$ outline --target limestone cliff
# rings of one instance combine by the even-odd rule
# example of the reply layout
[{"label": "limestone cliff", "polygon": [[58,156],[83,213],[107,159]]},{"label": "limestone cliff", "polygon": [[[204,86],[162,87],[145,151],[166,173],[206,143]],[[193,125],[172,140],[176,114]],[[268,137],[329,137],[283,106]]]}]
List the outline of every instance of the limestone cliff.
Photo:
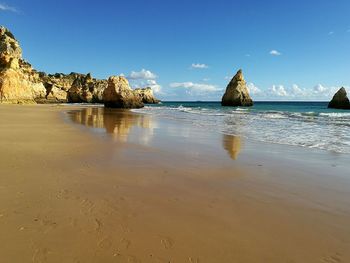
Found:
[{"label": "limestone cliff", "polygon": [[41,80],[38,72],[32,69],[31,65],[22,59],[22,51],[18,42],[10,31],[4,27],[0,27],[0,103],[35,103],[36,99],[44,98],[46,94],[46,90]]},{"label": "limestone cliff", "polygon": [[221,101],[222,106],[253,106],[253,102],[249,94],[247,86],[243,76],[242,70],[239,70],[229,83],[226,89],[226,91],[222,98],[222,103]]},{"label": "limestone cliff", "polygon": [[144,88],[138,88],[133,91],[141,98],[141,99],[143,103],[148,104],[156,104],[160,102],[160,100],[156,99],[153,93],[153,92],[152,88],[148,87]]},{"label": "limestone cliff", "polygon": [[108,84],[107,88],[103,92],[103,99],[105,107],[114,108],[140,108],[144,106],[141,97],[136,94],[130,87],[128,80],[122,76],[111,76],[108,80]]},{"label": "limestone cliff", "polygon": [[52,74],[48,74],[34,70],[30,64],[22,59],[22,50],[18,42],[10,31],[4,27],[0,27],[0,102],[5,103],[79,103],[104,103],[104,92],[110,83],[110,85],[116,84],[115,88],[122,94],[114,94],[112,105],[109,96],[106,104],[121,107],[131,108],[132,107],[139,107],[143,106],[142,101],[146,103],[155,103],[159,101],[154,97],[152,90],[147,88],[136,91],[132,90],[128,83],[121,85],[120,90],[118,85],[123,82],[125,78],[120,77],[118,84],[116,83],[117,77],[111,78],[109,82],[105,79],[101,80],[93,78],[90,73],[86,74],[74,73],[66,74],[60,73]]}]

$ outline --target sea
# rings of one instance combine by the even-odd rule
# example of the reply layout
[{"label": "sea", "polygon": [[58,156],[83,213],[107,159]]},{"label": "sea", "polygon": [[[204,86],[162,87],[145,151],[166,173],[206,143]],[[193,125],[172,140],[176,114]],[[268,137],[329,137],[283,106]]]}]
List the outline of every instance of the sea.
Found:
[{"label": "sea", "polygon": [[154,115],[164,118],[181,121],[199,127],[199,128],[242,137],[255,141],[320,149],[336,153],[350,154],[350,111],[333,109],[327,109],[328,102],[255,102],[253,107],[222,107],[220,102],[209,102],[197,101],[195,102],[165,102],[155,105],[148,105],[141,109],[133,110],[141,113]]}]

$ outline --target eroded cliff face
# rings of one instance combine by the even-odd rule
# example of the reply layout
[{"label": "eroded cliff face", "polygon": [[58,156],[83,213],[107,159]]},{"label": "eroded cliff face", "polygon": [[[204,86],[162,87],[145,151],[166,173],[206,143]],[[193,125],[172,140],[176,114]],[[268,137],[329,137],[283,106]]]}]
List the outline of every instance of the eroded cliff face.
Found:
[{"label": "eroded cliff face", "polygon": [[143,103],[148,104],[156,104],[160,102],[160,100],[156,99],[153,93],[153,92],[152,88],[148,87],[146,88],[138,88],[133,91],[141,98],[141,99]]},{"label": "eroded cliff face", "polygon": [[108,84],[106,88],[103,93],[103,99],[105,107],[112,108],[140,108],[144,106],[141,97],[134,92],[130,87],[128,80],[122,76],[111,76],[108,80]]},{"label": "eroded cliff face", "polygon": [[[43,72],[38,72],[27,62],[22,57],[22,50],[18,42],[10,31],[4,27],[0,27],[0,102],[3,103],[94,103],[104,103],[103,93],[108,86],[109,81],[96,79],[92,77],[90,73],[86,74],[75,73],[65,74],[61,73],[51,74],[47,74]],[[151,89],[141,89],[137,91],[132,90],[128,84],[128,89],[120,89],[121,94],[117,94],[114,99],[119,96],[121,98],[118,103],[115,100],[113,104],[116,107],[140,107],[143,100],[149,103],[155,103],[158,101],[154,97]]]},{"label": "eroded cliff face", "polygon": [[40,74],[31,67],[31,65],[22,59],[22,51],[18,42],[10,31],[4,27],[0,27],[0,103],[35,103],[36,98],[44,98],[46,94],[46,90],[40,78]]},{"label": "eroded cliff face", "polygon": [[222,106],[253,106],[253,101],[250,96],[249,93],[246,83],[243,76],[242,70],[239,70],[229,83],[226,89],[226,91],[222,98],[222,103],[221,101]]}]

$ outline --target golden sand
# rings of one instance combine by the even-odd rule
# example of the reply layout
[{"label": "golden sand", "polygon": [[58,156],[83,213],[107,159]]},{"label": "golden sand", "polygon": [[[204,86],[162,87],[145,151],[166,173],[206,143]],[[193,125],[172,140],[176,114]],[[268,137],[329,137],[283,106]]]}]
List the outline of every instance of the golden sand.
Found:
[{"label": "golden sand", "polygon": [[200,131],[190,126],[124,111],[44,105],[21,106],[0,104],[0,262],[18,263],[29,262],[199,262],[350,262],[350,184],[348,178],[329,174],[336,170],[311,169],[306,165],[300,168],[290,161],[280,163],[267,160],[265,154],[253,156],[243,153],[249,149],[240,138]]}]

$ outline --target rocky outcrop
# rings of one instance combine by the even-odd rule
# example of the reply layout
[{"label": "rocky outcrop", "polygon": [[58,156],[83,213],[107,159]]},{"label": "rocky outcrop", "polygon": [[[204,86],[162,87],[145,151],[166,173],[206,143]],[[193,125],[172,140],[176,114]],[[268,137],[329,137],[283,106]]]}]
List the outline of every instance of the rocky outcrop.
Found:
[{"label": "rocky outcrop", "polygon": [[345,109],[350,109],[350,102],[348,96],[347,98],[347,93],[344,87],[343,87],[337,91],[328,105],[328,108]]},{"label": "rocky outcrop", "polygon": [[0,26],[0,66],[3,67],[8,67],[15,68],[19,66],[18,63],[22,58],[22,51],[18,42],[10,31],[4,27]]},{"label": "rocky outcrop", "polygon": [[93,82],[92,78],[90,74],[85,75],[87,76],[81,75],[77,76],[72,84],[71,88],[68,90],[68,94],[67,99],[68,97],[68,102],[75,103],[86,102],[91,103],[93,99],[93,94],[92,96],[94,85],[93,87]]},{"label": "rocky outcrop", "polygon": [[22,51],[18,42],[10,31],[4,27],[0,27],[0,103],[35,103],[36,99],[40,99],[44,98],[46,94],[46,90],[40,78],[40,74],[31,67],[31,65],[22,59]]},{"label": "rocky outcrop", "polygon": [[47,103],[51,102],[84,103],[102,103],[102,97],[103,91],[107,86],[107,80],[100,80],[93,78],[90,73],[86,74],[87,75],[73,72],[69,74],[58,73],[51,75],[47,75],[43,73],[42,80],[47,90],[47,94],[46,97]]},{"label": "rocky outcrop", "polygon": [[131,89],[128,81],[125,77],[121,76],[111,76],[108,80],[107,88],[103,92],[103,99],[105,107],[114,108],[140,108],[144,106],[144,105],[140,97]]},{"label": "rocky outcrop", "polygon": [[125,108],[143,107],[142,100],[146,103],[157,103],[158,101],[153,94],[152,89],[148,88],[135,91],[131,89],[126,79],[122,77],[111,77],[109,81],[96,79],[92,77],[90,73],[86,74],[81,74],[73,72],[69,74],[58,73],[54,74],[48,74],[34,70],[31,65],[22,59],[22,51],[18,42],[10,31],[4,27],[0,27],[0,102],[7,103],[91,103],[103,103],[105,90],[109,87],[111,92],[106,91],[107,100],[105,104],[112,107]]},{"label": "rocky outcrop", "polygon": [[226,89],[226,91],[222,98],[222,103],[221,101],[222,106],[253,106],[253,102],[249,94],[247,86],[243,76],[242,70],[239,70],[229,83]]},{"label": "rocky outcrop", "polygon": [[141,99],[143,103],[148,104],[156,104],[160,102],[160,100],[156,99],[154,96],[152,88],[148,87],[144,88],[138,88],[134,90],[135,94],[139,96]]}]

